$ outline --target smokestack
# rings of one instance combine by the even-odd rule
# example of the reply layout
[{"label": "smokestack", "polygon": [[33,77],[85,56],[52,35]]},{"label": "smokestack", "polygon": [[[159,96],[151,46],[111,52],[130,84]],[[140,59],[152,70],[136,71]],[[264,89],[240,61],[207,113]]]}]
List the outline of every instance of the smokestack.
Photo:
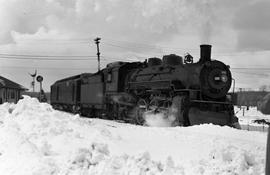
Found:
[{"label": "smokestack", "polygon": [[204,45],[200,45],[200,50],[201,48],[200,53],[200,62],[206,62],[211,60],[211,47],[212,47],[211,45],[203,44]]}]

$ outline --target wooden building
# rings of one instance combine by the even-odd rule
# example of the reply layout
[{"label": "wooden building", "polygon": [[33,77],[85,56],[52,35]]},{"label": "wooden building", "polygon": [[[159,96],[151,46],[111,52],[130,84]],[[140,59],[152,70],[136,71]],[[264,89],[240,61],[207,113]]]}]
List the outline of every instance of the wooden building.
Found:
[{"label": "wooden building", "polygon": [[270,92],[262,91],[240,91],[242,92],[237,92],[237,105],[242,106],[257,106],[258,102],[264,98],[264,96]]},{"label": "wooden building", "polygon": [[18,101],[21,97],[21,93],[27,89],[23,87],[23,86],[16,83],[8,79],[1,76],[0,77],[0,104],[7,102],[10,102],[17,103]]}]

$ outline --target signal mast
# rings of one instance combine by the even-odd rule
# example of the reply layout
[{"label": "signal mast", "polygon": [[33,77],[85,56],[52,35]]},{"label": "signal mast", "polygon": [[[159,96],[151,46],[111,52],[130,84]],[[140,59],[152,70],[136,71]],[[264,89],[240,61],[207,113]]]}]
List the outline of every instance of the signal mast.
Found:
[{"label": "signal mast", "polygon": [[37,70],[35,70],[35,73],[31,74],[29,72],[29,74],[33,79],[32,83],[31,81],[31,85],[33,88],[33,92],[35,92],[35,78],[37,74]]}]

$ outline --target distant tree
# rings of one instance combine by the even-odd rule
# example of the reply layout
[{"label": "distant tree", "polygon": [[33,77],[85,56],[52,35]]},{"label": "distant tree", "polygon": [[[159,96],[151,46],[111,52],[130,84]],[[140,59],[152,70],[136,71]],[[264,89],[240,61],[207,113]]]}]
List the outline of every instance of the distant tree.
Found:
[{"label": "distant tree", "polygon": [[264,97],[263,98],[263,99],[258,102],[258,110],[262,112],[264,114],[268,114],[269,116],[270,112],[270,93],[269,93]]},{"label": "distant tree", "polygon": [[265,91],[264,92],[268,89],[267,85],[263,85],[259,87],[260,92],[261,91]]}]

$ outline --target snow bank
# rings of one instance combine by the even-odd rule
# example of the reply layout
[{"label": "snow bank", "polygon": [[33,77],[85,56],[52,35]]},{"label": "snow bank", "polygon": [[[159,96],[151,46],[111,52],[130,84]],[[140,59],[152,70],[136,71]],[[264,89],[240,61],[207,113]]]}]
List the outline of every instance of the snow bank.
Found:
[{"label": "snow bank", "polygon": [[40,103],[35,99],[26,96],[16,104],[7,104],[0,105],[0,174],[37,175],[49,174],[53,175],[98,174],[96,175],[111,174],[127,174],[131,175],[144,174],[158,174],[162,175],[173,174],[253,174],[263,174],[264,169],[265,155],[266,133],[250,132],[212,125],[204,125],[188,127],[173,127],[163,128],[138,126],[97,119],[90,119],[80,118],[79,116],[53,110],[51,106],[45,103]]},{"label": "snow bank", "polygon": [[239,119],[239,122],[241,126],[241,128],[247,130],[252,131],[256,131],[267,132],[269,126],[265,123],[261,122],[263,123],[254,122],[257,120],[259,121],[262,120],[266,122],[270,122],[270,115],[266,115],[261,113],[256,107],[250,107],[248,111],[247,108],[243,106],[241,108],[235,107],[236,114]]}]

